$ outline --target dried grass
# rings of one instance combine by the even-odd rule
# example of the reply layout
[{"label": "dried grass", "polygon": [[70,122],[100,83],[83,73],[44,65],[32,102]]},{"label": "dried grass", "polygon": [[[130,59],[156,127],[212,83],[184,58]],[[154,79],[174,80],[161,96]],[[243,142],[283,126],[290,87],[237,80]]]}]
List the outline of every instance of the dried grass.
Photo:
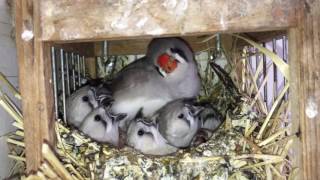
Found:
[{"label": "dried grass", "polygon": [[[121,149],[113,148],[107,145],[97,144],[77,131],[68,127],[60,119],[56,123],[57,146],[53,151],[47,144],[43,144],[42,151],[45,160],[36,174],[23,178],[30,179],[84,179],[115,178],[126,178],[130,177],[134,179],[153,178],[182,178],[191,177],[203,180],[207,175],[213,178],[236,179],[249,179],[253,178],[264,179],[271,179],[275,177],[282,179],[292,179],[298,170],[291,167],[288,153],[293,141],[296,137],[289,132],[289,126],[285,127],[280,123],[287,119],[288,101],[283,97],[289,87],[289,82],[275,100],[271,109],[268,111],[260,95],[266,80],[265,78],[260,86],[256,82],[262,71],[262,63],[259,64],[255,74],[253,74],[247,65],[248,51],[239,52],[234,47],[231,52],[226,52],[231,70],[231,77],[238,91],[232,91],[232,88],[224,86],[220,83],[214,85],[210,84],[214,77],[212,68],[207,67],[205,80],[203,84],[203,95],[200,99],[215,102],[221,112],[225,112],[226,122],[213,136],[209,141],[197,147],[193,147],[187,150],[181,150],[174,156],[156,157],[143,155],[128,147]],[[19,129],[6,140],[14,147],[8,156],[14,159],[19,163],[25,164],[24,145],[23,119],[20,110],[15,106],[7,95],[1,92],[0,104],[16,121],[12,124]],[[276,55],[260,46],[256,43],[235,34],[235,43],[238,38],[245,40],[263,53],[269,56],[288,80],[289,66],[280,59]],[[10,88],[15,96],[19,99],[20,95],[14,88]],[[10,86],[0,73],[0,79]],[[203,43],[215,37],[204,38]],[[212,65],[207,62],[207,66]]]}]

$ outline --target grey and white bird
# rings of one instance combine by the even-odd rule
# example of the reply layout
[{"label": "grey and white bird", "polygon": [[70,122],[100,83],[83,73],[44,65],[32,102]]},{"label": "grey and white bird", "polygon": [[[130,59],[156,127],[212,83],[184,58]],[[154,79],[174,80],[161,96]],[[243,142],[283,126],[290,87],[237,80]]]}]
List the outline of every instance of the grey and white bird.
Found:
[{"label": "grey and white bird", "polygon": [[183,148],[188,147],[191,143],[194,137],[198,131],[201,127],[201,123],[199,115],[204,108],[200,106],[193,106],[194,100],[190,99],[184,99],[178,99],[170,102],[157,111],[152,117],[153,122],[157,124],[158,129],[161,135],[172,145],[176,147]]},{"label": "grey and white bird", "polygon": [[106,104],[110,103],[112,101],[112,97],[111,92],[107,87],[103,85],[95,86],[90,86],[88,85],[83,87],[76,91],[67,98],[66,105],[66,115],[68,124],[72,125],[76,127],[79,127],[84,118],[95,108],[96,108],[102,104]]},{"label": "grey and white bird", "polygon": [[162,136],[157,129],[155,125],[151,120],[145,118],[141,115],[137,115],[135,119],[131,121],[127,131],[127,143],[128,145],[145,154],[154,155],[166,155],[171,154],[177,151],[179,149],[175,147],[170,145],[169,145],[167,141]]},{"label": "grey and white bird", "polygon": [[90,86],[84,86],[70,95],[67,99],[66,102],[66,116],[68,124],[77,127],[79,127],[84,118],[95,108],[98,106],[98,102],[94,99],[93,93],[89,93],[90,89]]},{"label": "grey and white bird", "polygon": [[112,104],[113,100],[112,93],[110,88],[110,84],[108,82],[104,82],[95,86],[91,86],[89,91],[88,94],[93,97],[94,97],[94,100],[99,104],[97,104],[98,106],[103,105],[106,107],[110,106]]},{"label": "grey and white bird", "polygon": [[[201,123],[201,129],[207,130],[211,132],[211,134],[217,129],[218,129],[220,125],[221,125],[223,121],[223,117],[222,116],[217,109],[215,109],[212,105],[208,104],[205,104],[201,106],[204,107],[203,111],[199,114]],[[211,138],[211,135],[210,136]]]},{"label": "grey and white bird", "polygon": [[201,124],[200,129],[192,141],[192,146],[196,146],[200,144],[209,140],[213,134],[220,126],[223,122],[224,119],[220,112],[209,103],[201,103],[201,105],[199,104],[196,105],[201,106],[204,108],[199,114],[199,116]]},{"label": "grey and white bird", "polygon": [[127,119],[119,125],[125,129],[126,129],[129,120],[133,119],[141,107],[143,108],[143,112],[146,116],[150,116],[157,110],[168,102],[178,98],[191,97],[197,96],[200,90],[200,80],[193,52],[186,42],[178,38],[160,38],[158,39],[153,39],[149,45],[146,56],[130,64],[121,70],[115,77],[112,82],[111,88],[113,93],[114,102],[112,108],[115,113],[125,113],[128,115]]},{"label": "grey and white bird", "polygon": [[108,107],[101,106],[97,108],[96,108],[85,117],[83,121],[80,125],[79,130],[91,138],[99,142],[108,143],[109,143],[115,146],[118,146],[119,142],[119,122],[125,118],[127,116],[124,114],[114,114],[110,112],[110,108]]}]

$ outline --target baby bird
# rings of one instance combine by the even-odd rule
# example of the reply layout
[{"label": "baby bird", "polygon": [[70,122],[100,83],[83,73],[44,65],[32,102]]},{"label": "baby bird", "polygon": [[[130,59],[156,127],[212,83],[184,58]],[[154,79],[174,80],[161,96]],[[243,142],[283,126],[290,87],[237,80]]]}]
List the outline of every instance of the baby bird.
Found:
[{"label": "baby bird", "polygon": [[66,115],[68,123],[68,124],[72,125],[76,127],[79,127],[84,118],[95,108],[96,108],[102,104],[105,105],[111,104],[109,103],[112,102],[112,96],[110,91],[107,87],[103,85],[95,86],[90,86],[88,85],[81,88],[68,97],[66,103]]},{"label": "baby bird", "polygon": [[157,111],[153,117],[152,116],[153,121],[157,124],[160,134],[173,146],[181,148],[185,148],[189,146],[192,140],[201,126],[201,122],[200,119],[199,114],[204,108],[200,106],[194,106],[193,103],[194,101],[190,99],[179,99],[172,101],[167,104]]},{"label": "baby bird", "polygon": [[79,130],[91,138],[99,142],[108,143],[109,143],[115,146],[118,146],[119,142],[119,122],[125,118],[127,116],[124,114],[113,114],[110,112],[110,108],[107,108],[103,106],[99,106],[101,107],[96,108],[86,116],[82,123],[80,125]]},{"label": "baby bird", "polygon": [[[192,146],[196,146],[200,144],[209,140],[215,131],[219,128],[223,121],[223,117],[222,116],[217,109],[216,109],[211,105],[208,103],[203,104],[202,102],[203,111],[200,113],[199,114],[201,125],[201,127],[192,141]],[[200,105],[199,103],[198,106]]]},{"label": "baby bird", "polygon": [[106,83],[102,83],[96,86],[91,86],[89,92],[88,92],[90,96],[94,97],[94,98],[98,104],[96,105],[105,105],[103,106],[108,107],[114,101],[112,95],[111,89],[110,88],[110,84]]},{"label": "baby bird", "polygon": [[166,155],[171,154],[177,151],[179,149],[175,147],[170,145],[169,145],[167,141],[162,136],[157,129],[154,123],[148,119],[144,118],[141,111],[139,111],[138,114],[133,121],[132,120],[127,131],[127,144],[132,147],[145,154],[154,155]]},{"label": "baby bird", "polygon": [[98,102],[94,99],[93,93],[89,93],[90,89],[90,86],[84,86],[72,94],[67,98],[66,105],[66,114],[67,120],[69,125],[72,125],[76,127],[79,127],[84,118],[95,108],[98,106]]},{"label": "baby bird", "polygon": [[207,130],[207,131],[211,132],[211,134],[209,138],[211,137],[212,133],[213,132],[221,125],[223,121],[223,117],[222,116],[218,111],[218,110],[213,107],[209,104],[206,104],[202,106],[204,107],[204,108],[202,112],[199,114],[201,123],[201,129]]}]

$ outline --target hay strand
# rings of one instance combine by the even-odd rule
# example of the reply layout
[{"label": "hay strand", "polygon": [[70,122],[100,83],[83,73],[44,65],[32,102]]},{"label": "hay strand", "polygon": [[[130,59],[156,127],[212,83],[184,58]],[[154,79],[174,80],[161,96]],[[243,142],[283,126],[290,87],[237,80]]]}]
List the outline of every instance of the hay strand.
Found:
[{"label": "hay strand", "polygon": [[59,175],[60,176],[64,179],[73,179],[72,177],[61,163],[49,146],[48,144],[44,143],[42,146],[42,152],[43,156],[53,168]]},{"label": "hay strand", "polygon": [[1,81],[8,87],[11,92],[17,99],[21,100],[21,96],[20,94],[16,89],[7,79],[3,74],[3,73],[0,72],[0,81]]},{"label": "hay strand", "polygon": [[247,42],[254,47],[258,49],[259,49],[259,51],[263,53],[270,58],[277,67],[282,74],[284,75],[288,82],[289,80],[289,65],[284,62],[279,56],[275,54],[271,51],[266,48],[265,48],[257,43],[251,40],[241,36],[240,35],[232,34],[234,36],[243,40]]},{"label": "hay strand", "polygon": [[287,91],[289,87],[289,83],[287,83],[281,92],[272,106],[262,126],[257,137],[257,139],[261,139],[266,128],[270,119],[274,112],[276,108],[277,108],[283,97]]}]

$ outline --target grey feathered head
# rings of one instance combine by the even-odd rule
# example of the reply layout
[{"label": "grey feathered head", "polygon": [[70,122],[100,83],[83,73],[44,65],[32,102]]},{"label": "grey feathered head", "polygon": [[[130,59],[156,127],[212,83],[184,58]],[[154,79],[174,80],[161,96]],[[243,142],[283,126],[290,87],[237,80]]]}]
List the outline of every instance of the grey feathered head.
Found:
[{"label": "grey feathered head", "polygon": [[177,151],[177,148],[168,144],[168,143],[161,135],[156,127],[156,126],[150,119],[143,117],[142,111],[140,110],[135,119],[131,122],[127,131],[127,144],[145,154],[156,155],[164,155],[173,153]]},{"label": "grey feathered head", "polygon": [[101,142],[105,142],[110,143],[116,146],[118,145],[119,141],[119,132],[118,125],[120,121],[126,117],[126,115],[124,114],[114,114],[109,110],[111,109],[101,106],[100,106],[87,115],[87,116],[83,121],[79,129],[85,134],[95,140]]},{"label": "grey feathered head", "polygon": [[204,109],[201,107],[193,105],[193,99],[179,99],[173,101],[169,103],[163,107],[158,111],[154,114],[158,127],[159,131],[164,138],[172,145],[178,147],[182,147],[182,148],[186,147],[190,144],[192,139],[200,127],[201,121],[200,123],[199,113]]}]

